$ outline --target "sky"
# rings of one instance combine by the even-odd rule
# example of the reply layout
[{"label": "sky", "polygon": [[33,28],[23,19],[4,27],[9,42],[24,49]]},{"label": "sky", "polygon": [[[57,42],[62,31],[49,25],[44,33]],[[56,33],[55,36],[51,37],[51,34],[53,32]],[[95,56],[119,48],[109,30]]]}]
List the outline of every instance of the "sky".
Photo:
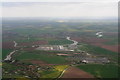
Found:
[{"label": "sky", "polygon": [[117,0],[80,0],[82,1],[76,0],[60,0],[62,1],[58,0],[51,0],[51,3],[50,0],[46,0],[42,1],[44,0],[39,1],[35,2],[37,1],[26,2],[25,0],[24,1],[23,3],[22,0],[20,1],[22,2],[17,2],[18,1],[16,0],[16,2],[11,2],[6,0],[4,0],[0,6],[2,6],[2,15],[0,15],[0,17],[50,17],[54,18],[59,17],[57,18],[62,17],[68,17],[73,18],[71,17],[78,18],[111,18],[118,17],[118,4]]}]

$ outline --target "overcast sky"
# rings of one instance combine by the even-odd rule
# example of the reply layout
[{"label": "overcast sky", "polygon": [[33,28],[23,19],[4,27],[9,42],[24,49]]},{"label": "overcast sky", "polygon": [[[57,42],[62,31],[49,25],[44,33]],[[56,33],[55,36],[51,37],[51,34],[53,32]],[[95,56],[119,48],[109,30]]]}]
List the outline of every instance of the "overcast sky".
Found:
[{"label": "overcast sky", "polygon": [[113,17],[117,17],[118,13],[118,3],[114,0],[105,0],[100,2],[100,0],[98,1],[89,2],[89,0],[88,1],[84,0],[86,1],[77,2],[73,1],[67,2],[62,1],[64,2],[4,2],[2,5],[2,17],[75,17],[79,18],[77,17],[84,18],[104,18]]}]

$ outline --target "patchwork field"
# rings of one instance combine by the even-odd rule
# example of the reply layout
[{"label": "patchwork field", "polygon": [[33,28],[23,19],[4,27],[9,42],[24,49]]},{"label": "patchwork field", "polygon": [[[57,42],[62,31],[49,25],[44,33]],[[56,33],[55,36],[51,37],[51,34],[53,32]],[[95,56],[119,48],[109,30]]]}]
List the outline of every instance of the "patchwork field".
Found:
[{"label": "patchwork field", "polygon": [[85,44],[81,44],[83,45],[79,47],[80,49],[88,52],[92,54],[96,54],[100,56],[104,56],[108,57],[111,61],[111,62],[115,62],[118,61],[118,53],[116,52],[110,51],[112,50],[107,50],[107,49],[96,46],[92,45]]},{"label": "patchwork field", "polygon": [[[3,20],[3,36],[2,49],[3,71],[3,77],[6,78],[18,78],[18,77],[22,79],[35,78],[58,78],[64,71],[63,77],[71,78],[72,77],[78,78],[79,76],[87,78],[115,78],[119,75],[117,75],[118,59],[118,51],[117,47],[119,46],[118,41],[118,35],[117,37],[118,32],[116,22],[108,21],[98,21],[88,22],[90,21],[83,22],[78,20],[65,22],[59,23],[61,22],[56,22],[56,20],[50,20],[50,21],[45,19],[44,22],[42,19],[36,20],[28,20],[30,19],[24,20],[18,20],[20,19],[11,20],[7,19],[9,20]],[[107,63],[99,63],[87,64],[86,62],[79,60],[83,58],[85,59],[88,58],[92,59],[94,58],[98,59],[98,58],[102,59],[104,58],[107,60],[111,62]],[[62,51],[58,50],[54,51],[50,50],[45,51],[43,50],[37,50],[38,47],[44,48],[45,45],[47,49],[48,48],[52,48],[54,47],[52,46],[57,46],[59,45],[63,45],[58,47],[60,48],[64,48],[62,46],[69,48],[70,48],[71,51],[64,50]],[[10,54],[11,59],[7,61],[3,60],[13,51],[15,51],[15,53],[11,55]],[[95,36],[97,32],[102,32],[102,37]],[[66,37],[70,37],[71,40],[66,39]],[[74,46],[75,41],[79,44],[75,45]],[[73,66],[69,68],[70,65],[74,65]],[[68,68],[68,70],[64,69]]]}]

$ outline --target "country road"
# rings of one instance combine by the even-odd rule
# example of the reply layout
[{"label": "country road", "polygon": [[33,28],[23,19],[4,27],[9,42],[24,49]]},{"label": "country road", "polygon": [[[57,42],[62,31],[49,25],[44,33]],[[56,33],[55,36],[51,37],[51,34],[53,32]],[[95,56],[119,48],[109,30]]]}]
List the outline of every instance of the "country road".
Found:
[{"label": "country road", "polygon": [[67,69],[64,69],[58,78],[61,78],[65,72],[69,67],[65,68]]}]

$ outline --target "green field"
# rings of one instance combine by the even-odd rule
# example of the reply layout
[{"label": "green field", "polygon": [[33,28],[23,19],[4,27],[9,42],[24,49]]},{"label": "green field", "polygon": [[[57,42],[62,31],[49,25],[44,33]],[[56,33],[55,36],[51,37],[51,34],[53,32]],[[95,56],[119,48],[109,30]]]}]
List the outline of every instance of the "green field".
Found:
[{"label": "green field", "polygon": [[5,59],[8,54],[14,50],[8,49],[2,49],[2,59]]},{"label": "green field", "polygon": [[21,52],[15,55],[14,58],[21,61],[28,60],[41,60],[46,62],[50,64],[62,64],[67,62],[64,57],[58,56],[54,54],[55,55],[51,55],[49,52],[48,54],[44,53],[34,52],[30,52],[24,51],[26,52]]},{"label": "green field", "polygon": [[82,65],[76,66],[79,68],[89,73],[94,75],[95,77],[100,78],[118,78],[118,66],[116,65],[111,65],[107,64],[109,65],[105,64],[107,65],[95,64],[85,64],[87,65]]},{"label": "green field", "polygon": [[68,44],[72,44],[74,42],[64,39],[62,40],[50,40],[48,41],[50,45],[61,45]]}]

